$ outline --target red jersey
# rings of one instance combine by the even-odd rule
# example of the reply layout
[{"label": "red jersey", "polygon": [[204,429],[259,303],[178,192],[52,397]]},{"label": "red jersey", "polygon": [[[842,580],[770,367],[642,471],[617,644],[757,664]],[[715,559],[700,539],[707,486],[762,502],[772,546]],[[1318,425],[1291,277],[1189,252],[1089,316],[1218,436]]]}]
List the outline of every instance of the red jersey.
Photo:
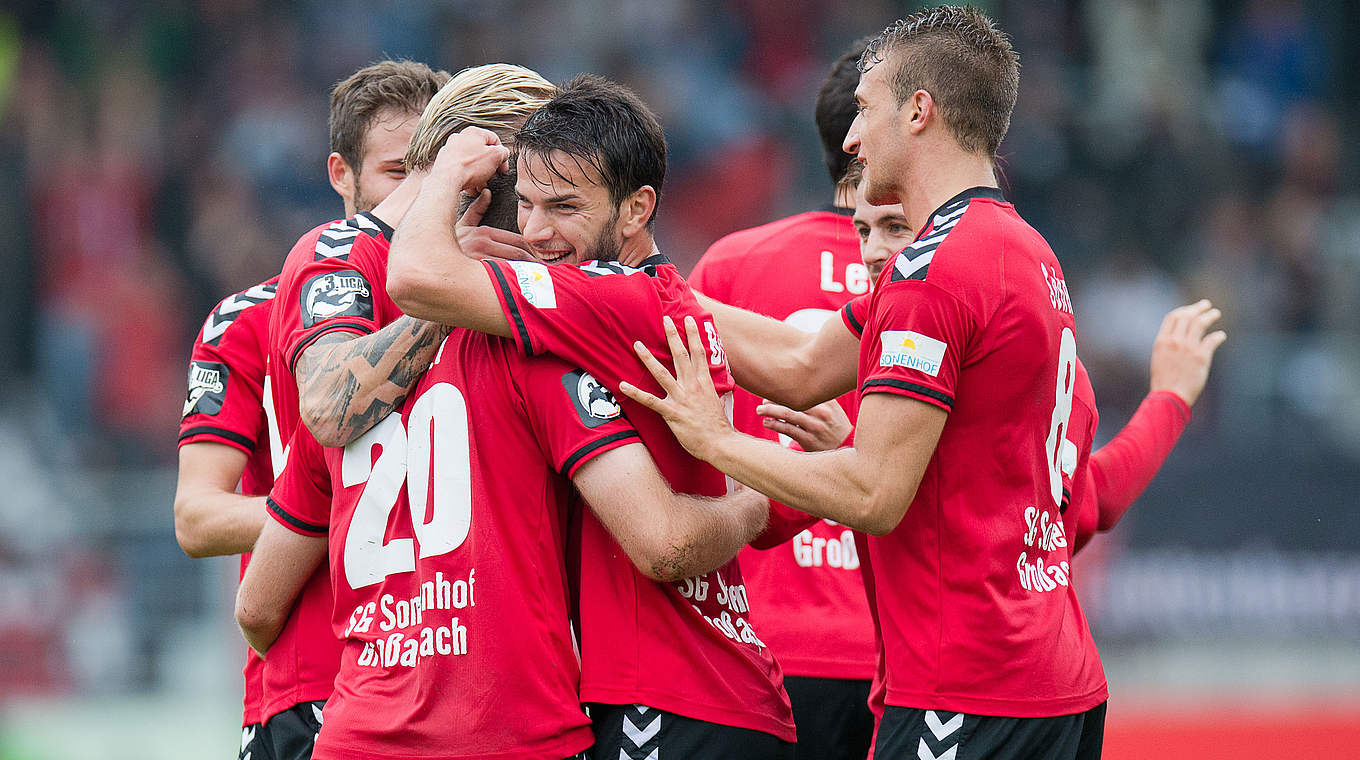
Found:
[{"label": "red jersey", "polygon": [[[616,541],[591,514],[581,519],[579,596],[582,667],[581,701],[647,705],[702,721],[762,731],[792,742],[795,729],[780,670],[747,618],[746,586],[735,558],[717,571],[676,583],[656,583],[637,571]],[[526,354],[552,353],[584,368],[612,391],[625,379],[656,394],[662,392],[632,350],[633,341],[640,340],[669,366],[670,354],[662,326],[662,315],[670,315],[683,331],[683,316],[695,316],[704,340],[716,390],[723,395],[734,387],[713,322],[674,267],[658,254],[634,269],[614,262],[588,262],[580,266],[547,266],[534,262],[484,261],[512,330],[515,344]],[[623,396],[618,399],[673,490],[683,493],[720,497],[728,488],[727,478],[717,470],[687,455],[660,416]]]},{"label": "red jersey", "polygon": [[[194,343],[189,370],[188,391],[180,427],[179,446],[199,442],[219,443],[237,448],[248,456],[240,481],[240,493],[250,496],[268,495],[274,479],[271,462],[263,394],[268,325],[278,278],[274,278],[224,299],[210,312]],[[260,712],[262,697],[262,661],[249,648],[243,672],[245,687],[242,726],[264,722]],[[243,554],[239,563],[242,577],[249,560],[249,554]]]},{"label": "red jersey", "polygon": [[875,577],[874,600],[882,630],[887,675],[886,704],[1020,718],[1074,714],[1091,708],[1108,698],[1103,669],[1064,564],[1071,558],[1062,518],[1065,444],[1076,382],[1075,324],[1061,268],[1043,238],[1023,221],[995,189],[976,188],[960,194],[933,213],[917,239],[890,260],[866,306],[846,311],[851,330],[862,324],[859,379],[861,394],[892,393],[937,406],[950,413],[912,504],[894,532],[868,541]]},{"label": "red jersey", "polygon": [[446,340],[434,362],[401,407],[345,449],[323,449],[299,428],[289,463],[271,499],[271,512],[284,525],[304,535],[329,535],[331,582],[335,597],[334,632],[345,640],[340,669],[313,758],[561,758],[587,748],[594,740],[578,699],[579,670],[571,639],[564,553],[570,475],[585,461],[638,438],[610,394],[587,374],[552,356],[528,360],[503,339],[459,329]]},{"label": "red jersey", "polygon": [[[769,550],[743,549],[739,559],[748,587],[753,620],[786,674],[808,677],[863,679],[872,678],[877,647],[868,608],[853,531],[830,520],[820,520],[789,542]],[[727,235],[712,245],[697,264],[688,281],[696,289],[717,300],[787,322],[807,331],[815,331],[851,298],[870,291],[869,274],[861,259],[858,236],[848,213],[817,210]],[[733,425],[737,430],[763,439],[789,441],[765,427],[755,409],[762,399],[738,387],[734,393]],[[839,400],[853,422],[859,398],[849,393]]]},{"label": "red jersey", "polygon": [[[268,397],[273,415],[271,436],[276,472],[281,470],[288,456],[287,444],[300,426],[296,381],[293,372],[298,354],[321,335],[336,330],[367,335],[401,315],[385,291],[386,257],[392,229],[367,212],[318,226],[299,239],[289,253],[281,273],[269,331]],[[265,670],[266,712],[271,715],[303,701],[324,700],[330,696],[342,646],[329,627],[333,604],[327,570],[319,567],[299,596],[292,616],[270,651]]]},{"label": "red jersey", "polygon": [[1073,536],[1073,551],[1080,550],[1096,532],[1108,531],[1113,527],[1153,479],[1191,418],[1191,409],[1178,395],[1169,391],[1159,391],[1148,394],[1130,420],[1110,442],[1090,453],[1088,466],[1077,473],[1078,480],[1074,488],[1074,524],[1069,525],[1069,534]]}]

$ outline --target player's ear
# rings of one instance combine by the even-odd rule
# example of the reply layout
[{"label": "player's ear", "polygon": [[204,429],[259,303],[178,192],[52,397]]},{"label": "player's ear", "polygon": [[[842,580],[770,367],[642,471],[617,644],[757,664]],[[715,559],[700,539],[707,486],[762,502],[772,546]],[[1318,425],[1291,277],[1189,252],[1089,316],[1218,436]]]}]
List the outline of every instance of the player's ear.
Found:
[{"label": "player's ear", "polygon": [[356,180],[355,173],[338,152],[331,152],[327,159],[327,171],[329,181],[332,187],[346,202],[346,206],[352,205],[354,200]]},{"label": "player's ear", "polygon": [[922,89],[916,91],[902,106],[901,115],[906,126],[907,132],[914,135],[920,133],[932,117],[938,117],[938,112],[932,97],[928,91]]},{"label": "player's ear", "polygon": [[624,199],[619,208],[620,231],[624,237],[631,237],[640,233],[646,226],[656,208],[657,196],[655,189],[649,185],[644,185]]}]

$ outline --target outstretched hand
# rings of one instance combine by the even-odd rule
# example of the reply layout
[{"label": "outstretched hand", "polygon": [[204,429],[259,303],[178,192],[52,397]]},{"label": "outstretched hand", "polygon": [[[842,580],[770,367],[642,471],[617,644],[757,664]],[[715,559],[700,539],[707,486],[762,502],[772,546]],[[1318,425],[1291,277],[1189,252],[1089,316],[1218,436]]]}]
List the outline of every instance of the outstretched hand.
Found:
[{"label": "outstretched hand", "polygon": [[1206,384],[1214,353],[1227,337],[1223,330],[1205,333],[1221,316],[1221,312],[1206,299],[1173,310],[1166,315],[1154,343],[1150,372],[1152,391],[1168,391],[1178,394],[1188,405],[1193,406]]},{"label": "outstretched hand", "polygon": [[673,320],[668,316],[663,318],[663,324],[675,368],[674,376],[640,341],[634,343],[634,351],[667,396],[661,398],[626,382],[620,382],[620,392],[662,416],[678,440],[691,455],[708,462],[713,455],[713,445],[723,437],[734,433],[713,384],[706,353],[695,319],[687,315],[685,322],[688,346],[681,340]]},{"label": "outstretched hand", "polygon": [[480,226],[481,221],[491,202],[491,191],[484,187],[467,207],[455,226],[459,247],[465,256],[479,260],[491,258],[530,261],[536,260],[520,234],[495,227]]}]

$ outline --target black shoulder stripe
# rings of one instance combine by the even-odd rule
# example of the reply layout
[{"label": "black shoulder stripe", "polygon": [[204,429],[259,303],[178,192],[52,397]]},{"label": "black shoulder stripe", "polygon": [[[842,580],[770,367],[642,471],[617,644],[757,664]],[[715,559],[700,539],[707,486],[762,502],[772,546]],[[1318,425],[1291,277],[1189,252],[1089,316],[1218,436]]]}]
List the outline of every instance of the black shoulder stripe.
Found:
[{"label": "black shoulder stripe", "polygon": [[238,433],[213,426],[196,426],[183,431],[177,439],[181,441],[196,435],[207,434],[238,443],[253,452],[257,442]]},{"label": "black shoulder stripe", "polygon": [[847,321],[857,335],[863,335],[864,327],[855,317],[852,306],[853,301],[846,303],[842,309]]},{"label": "black shoulder stripe", "polygon": [[328,525],[317,525],[306,522],[292,515],[283,509],[272,497],[268,496],[266,500],[267,507],[278,517],[301,531],[318,536],[326,536],[328,532]]},{"label": "black shoulder stripe", "polygon": [[515,327],[521,339],[525,355],[533,356],[534,352],[528,331],[517,303],[513,296],[513,292],[500,267],[494,263],[489,264],[503,295],[504,300],[511,313]]},{"label": "black shoulder stripe", "polygon": [[373,331],[370,325],[348,320],[333,320],[322,323],[317,330],[300,343],[289,358],[288,364],[290,372],[296,372],[296,363],[301,354],[321,337],[326,334],[340,330],[358,333],[361,336],[371,334]]},{"label": "black shoulder stripe", "polygon": [[952,410],[954,399],[949,395],[934,389],[914,383],[890,378],[881,378],[867,381],[861,388],[862,393],[874,392],[873,388],[888,387],[904,390],[938,400]]},{"label": "black shoulder stripe", "polygon": [[635,430],[626,430],[593,441],[583,446],[566,459],[559,472],[563,475],[568,477],[579,462],[594,452],[605,446],[618,441],[630,439],[640,439]]}]

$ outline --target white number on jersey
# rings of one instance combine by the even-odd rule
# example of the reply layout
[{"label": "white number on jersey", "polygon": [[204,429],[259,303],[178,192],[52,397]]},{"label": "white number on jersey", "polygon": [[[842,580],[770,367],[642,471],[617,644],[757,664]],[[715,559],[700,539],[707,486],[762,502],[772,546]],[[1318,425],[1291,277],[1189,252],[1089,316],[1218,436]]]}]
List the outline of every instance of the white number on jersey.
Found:
[{"label": "white number on jersey", "polygon": [[[439,383],[429,388],[411,408],[409,432],[397,414],[390,414],[361,437],[345,447],[342,463],[342,485],[346,488],[365,483],[344,541],[343,558],[346,581],[356,590],[383,580],[390,574],[414,571],[416,555],[413,538],[383,540],[392,511],[397,507],[402,486],[406,486],[421,559],[448,553],[460,547],[469,534],[472,502],[466,401],[460,391],[449,383]],[[435,455],[439,456],[440,468],[431,475]],[[372,446],[382,448],[375,462],[372,457]]]},{"label": "white number on jersey", "polygon": [[1072,407],[1076,373],[1076,348],[1074,334],[1070,328],[1064,327],[1061,336],[1055,388],[1055,405],[1045,446],[1048,463],[1051,495],[1056,506],[1062,506],[1062,481],[1065,469],[1070,472],[1073,468],[1064,466],[1064,460],[1069,459],[1066,450],[1072,446],[1067,440],[1067,429]]}]

